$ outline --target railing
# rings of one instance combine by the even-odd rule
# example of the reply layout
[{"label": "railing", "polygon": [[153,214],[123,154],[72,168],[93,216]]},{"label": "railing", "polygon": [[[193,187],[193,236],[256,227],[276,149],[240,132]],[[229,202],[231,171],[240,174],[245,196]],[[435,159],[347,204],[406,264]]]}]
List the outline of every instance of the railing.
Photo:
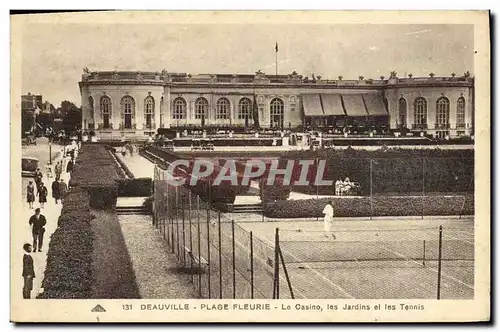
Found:
[{"label": "railing", "polygon": [[449,123],[444,123],[446,124],[435,124],[434,129],[450,129],[450,127],[451,127]]},{"label": "railing", "polygon": [[426,124],[412,124],[412,129],[427,129],[428,127],[429,126],[425,123]]}]

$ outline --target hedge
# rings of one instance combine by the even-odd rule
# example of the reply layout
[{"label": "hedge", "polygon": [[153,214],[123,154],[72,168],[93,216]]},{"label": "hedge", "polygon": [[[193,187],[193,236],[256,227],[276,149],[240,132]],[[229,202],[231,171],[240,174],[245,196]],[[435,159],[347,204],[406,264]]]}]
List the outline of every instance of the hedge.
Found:
[{"label": "hedge", "polygon": [[133,178],[129,179],[122,179],[116,180],[118,188],[118,195],[128,197],[143,197],[150,196],[152,191],[152,187],[153,183],[151,178]]},{"label": "hedge", "polygon": [[431,216],[458,215],[474,215],[474,209],[473,194],[464,196],[425,196],[422,203],[422,197],[414,196],[400,196],[374,197],[372,202],[373,210],[373,214],[371,213],[370,197],[339,197],[315,199],[279,201],[264,206],[264,215],[271,218],[311,218],[324,216],[322,212],[325,206],[328,202],[332,201],[336,217],[356,217],[381,216],[418,216],[422,215]]},{"label": "hedge", "polygon": [[81,188],[73,188],[66,196],[60,216],[58,220],[58,227],[52,235],[49,247],[44,279],[42,283],[44,291],[37,297],[47,299],[53,298],[64,299],[82,299],[89,298],[91,294],[91,288],[93,280],[92,275],[92,265],[93,237],[90,224],[93,217],[89,209],[89,195],[85,189]]},{"label": "hedge", "polygon": [[128,167],[124,162],[122,159],[123,158],[116,153],[115,152],[115,156],[118,163],[120,164],[121,168],[125,173],[127,177],[132,179],[134,178],[134,174],[132,173]]},{"label": "hedge", "polygon": [[271,186],[267,184],[267,179],[260,179],[260,196],[261,200],[264,204],[267,203],[277,201],[285,201],[289,198],[291,190],[291,186],[283,186],[283,178],[276,177],[274,182]]}]

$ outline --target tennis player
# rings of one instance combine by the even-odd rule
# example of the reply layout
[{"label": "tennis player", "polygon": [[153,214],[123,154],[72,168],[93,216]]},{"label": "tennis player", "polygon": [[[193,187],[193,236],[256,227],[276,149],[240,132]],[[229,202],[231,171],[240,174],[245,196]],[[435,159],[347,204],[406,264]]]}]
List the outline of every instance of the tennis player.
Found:
[{"label": "tennis player", "polygon": [[333,201],[329,201],[331,202],[328,202],[324,209],[322,213],[325,215],[324,220],[324,227],[325,237],[329,238],[331,235],[336,240],[336,236],[331,232],[331,225],[333,222],[334,210],[333,205]]}]

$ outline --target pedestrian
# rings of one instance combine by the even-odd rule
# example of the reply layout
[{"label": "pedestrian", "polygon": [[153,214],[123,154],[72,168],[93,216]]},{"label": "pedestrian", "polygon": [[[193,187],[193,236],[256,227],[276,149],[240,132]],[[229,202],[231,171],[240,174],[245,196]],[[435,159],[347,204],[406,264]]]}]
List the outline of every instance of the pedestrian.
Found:
[{"label": "pedestrian", "polygon": [[325,215],[324,220],[324,227],[325,237],[329,238],[331,234],[334,240],[336,237],[331,231],[331,225],[333,222],[334,210],[333,205],[333,201],[329,201],[325,207],[322,212]]},{"label": "pedestrian", "polygon": [[67,193],[68,189],[67,184],[63,181],[65,180],[61,178],[59,184],[58,183],[59,187],[58,190],[61,203],[64,202],[64,199]]},{"label": "pedestrian", "polygon": [[342,180],[339,178],[335,183],[335,192],[336,196],[341,196],[342,192],[343,184]]},{"label": "pedestrian", "polygon": [[57,179],[54,179],[51,186],[52,192],[52,196],[55,200],[55,203],[58,204],[58,200],[60,200],[61,199],[59,183]]},{"label": "pedestrian", "polygon": [[29,205],[29,209],[33,209],[33,203],[35,200],[35,188],[33,184],[33,181],[29,181],[29,183],[27,187],[27,201]]},{"label": "pedestrian", "polygon": [[73,159],[70,159],[67,164],[66,171],[67,173],[71,173],[73,169]]},{"label": "pedestrian", "polygon": [[47,177],[48,181],[51,177],[52,179],[52,168],[51,163],[49,160],[46,165],[46,169]]},{"label": "pedestrian", "polygon": [[30,217],[28,224],[32,226],[33,246],[33,252],[36,252],[38,247],[38,252],[42,251],[44,232],[45,234],[45,226],[47,222],[45,216],[40,213],[40,208],[37,208],[34,215]]},{"label": "pedestrian", "polygon": [[40,185],[40,189],[38,192],[39,197],[39,201],[41,208],[44,208],[44,203],[48,202],[47,201],[47,199],[48,191],[43,182],[42,181]]},{"label": "pedestrian", "polygon": [[55,166],[55,170],[56,180],[59,181],[62,171],[62,161],[58,161]]},{"label": "pedestrian", "polygon": [[23,256],[23,268],[22,275],[24,279],[23,294],[23,299],[31,299],[31,292],[33,288],[33,280],[35,277],[34,266],[33,259],[30,254],[32,250],[32,246],[28,243],[26,243],[22,246],[25,252]]},{"label": "pedestrian", "polygon": [[40,183],[41,183],[43,179],[43,175],[39,168],[37,168],[34,175],[35,182],[38,192],[40,189]]}]

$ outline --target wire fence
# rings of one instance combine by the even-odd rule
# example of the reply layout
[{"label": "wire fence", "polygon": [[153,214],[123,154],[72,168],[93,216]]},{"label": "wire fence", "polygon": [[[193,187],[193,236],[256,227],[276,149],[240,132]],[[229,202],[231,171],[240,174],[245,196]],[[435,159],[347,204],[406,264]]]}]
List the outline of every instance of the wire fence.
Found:
[{"label": "wire fence", "polygon": [[204,201],[184,187],[170,185],[167,180],[170,176],[166,171],[155,166],[154,181],[154,211],[153,222],[172,252],[177,256],[179,267],[190,275],[190,280],[193,284],[200,298],[218,299],[266,299],[275,297],[290,298],[290,294],[284,288],[279,295],[273,292],[273,284],[275,277],[274,246],[256,237],[220,212],[212,209],[210,204]]}]

